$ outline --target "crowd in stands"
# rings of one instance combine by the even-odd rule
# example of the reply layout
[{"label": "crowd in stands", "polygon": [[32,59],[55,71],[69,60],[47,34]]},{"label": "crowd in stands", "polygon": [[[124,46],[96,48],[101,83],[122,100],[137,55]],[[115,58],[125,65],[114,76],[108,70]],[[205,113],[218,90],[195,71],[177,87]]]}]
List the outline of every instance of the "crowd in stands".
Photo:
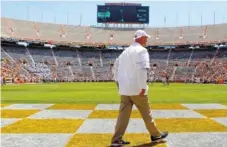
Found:
[{"label": "crowd in stands", "polygon": [[[1,80],[13,83],[28,83],[51,82],[84,82],[107,81],[113,81],[113,77],[112,70],[114,61],[122,51],[122,49],[131,44],[135,29],[129,29],[125,32],[115,28],[112,29],[82,26],[76,26],[55,24],[43,23],[42,22],[36,23],[29,21],[20,20],[5,18],[1,18],[2,22],[1,26],[2,30],[1,39],[12,43],[6,46],[2,45],[1,50]],[[151,68],[149,70],[148,81],[161,81],[163,73],[165,71],[170,81],[175,82],[222,83],[227,82],[227,47],[218,49],[213,47],[209,48],[197,48],[196,44],[203,42],[208,43],[222,44],[227,42],[227,36],[226,32],[227,24],[216,24],[215,26],[211,25],[184,27],[145,28],[145,31],[152,36],[147,43],[149,50]],[[70,44],[70,47],[61,49],[40,47],[34,46],[45,42],[52,43],[62,46]],[[177,45],[193,44],[193,46],[186,48],[171,48],[160,49],[159,47],[170,44],[179,44]],[[83,46],[84,44],[91,45],[100,49],[89,48],[72,50],[71,46]],[[23,46],[18,46],[17,43],[22,40],[34,45]],[[111,51],[108,47],[114,48],[116,49]],[[150,46],[157,46],[151,49]],[[59,31],[60,29],[65,31]]]},{"label": "crowd in stands", "polygon": [[38,77],[47,78],[51,76],[51,71],[49,67],[44,63],[26,64],[28,63],[22,65],[25,67],[26,70],[27,68],[28,72],[32,73],[38,76]]},{"label": "crowd in stands", "polygon": [[[82,49],[74,51],[70,51],[73,55],[68,54],[64,55],[67,51],[53,50],[52,57],[49,53],[48,58],[42,53],[43,57],[39,54],[37,50],[34,52],[32,48],[28,48],[29,54],[25,48],[23,52],[20,47],[20,52],[13,52],[18,48],[6,47],[2,46],[1,74],[2,80],[10,80],[14,83],[60,82],[95,82],[113,81],[113,75],[112,70],[114,61],[120,54],[123,50],[110,50],[112,51],[104,50],[97,50],[91,51]],[[222,83],[227,82],[227,48],[215,49],[185,50],[171,50],[159,51],[149,50],[151,66],[149,72],[148,81],[161,81],[162,77],[162,72],[165,71],[169,77],[169,81],[175,82],[208,83]],[[48,48],[46,52],[51,52]],[[23,59],[28,59],[24,63]],[[22,60],[15,60],[19,58]],[[31,62],[32,60],[36,63]]]}]

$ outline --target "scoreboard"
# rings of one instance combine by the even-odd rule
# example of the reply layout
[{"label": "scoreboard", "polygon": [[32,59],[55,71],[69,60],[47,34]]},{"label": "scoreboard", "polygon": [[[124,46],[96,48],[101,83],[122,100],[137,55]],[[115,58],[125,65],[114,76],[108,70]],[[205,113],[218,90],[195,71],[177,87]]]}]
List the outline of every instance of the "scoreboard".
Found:
[{"label": "scoreboard", "polygon": [[108,5],[102,6],[104,5],[98,5],[97,8],[97,22],[100,23],[129,23],[148,24],[149,22],[149,6],[120,6]]}]

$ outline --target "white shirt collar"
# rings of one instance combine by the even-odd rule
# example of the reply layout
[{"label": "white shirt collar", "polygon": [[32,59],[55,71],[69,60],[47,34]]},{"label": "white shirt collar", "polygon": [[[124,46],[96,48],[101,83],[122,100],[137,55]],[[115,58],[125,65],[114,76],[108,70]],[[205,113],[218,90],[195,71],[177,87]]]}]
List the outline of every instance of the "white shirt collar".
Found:
[{"label": "white shirt collar", "polygon": [[136,46],[140,46],[142,45],[137,42],[135,42],[131,45]]}]

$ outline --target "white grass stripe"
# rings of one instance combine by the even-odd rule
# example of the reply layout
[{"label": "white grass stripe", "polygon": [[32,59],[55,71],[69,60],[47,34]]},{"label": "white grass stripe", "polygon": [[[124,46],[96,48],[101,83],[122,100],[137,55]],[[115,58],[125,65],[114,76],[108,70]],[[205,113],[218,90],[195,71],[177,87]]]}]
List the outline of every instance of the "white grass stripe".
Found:
[{"label": "white grass stripe", "polygon": [[154,117],[155,118],[204,118],[206,117],[192,110],[152,110],[152,114]]},{"label": "white grass stripe", "polygon": [[205,132],[201,133],[170,133],[168,137],[164,140],[167,140],[168,146],[169,147],[226,147],[227,143],[227,132]]},{"label": "white grass stripe", "polygon": [[[156,118],[204,118],[206,117],[192,110],[153,110],[151,111],[153,116]],[[104,110],[108,112],[110,110],[106,110],[106,107]],[[113,108],[114,107],[110,108],[113,109]],[[102,108],[101,110],[103,110]]]},{"label": "white grass stripe", "polygon": [[143,120],[141,119],[130,119],[129,125],[128,126],[126,130],[126,133],[148,133],[147,129]]},{"label": "white grass stripe", "polygon": [[14,123],[20,120],[21,119],[9,118],[1,118],[1,128],[13,123]]},{"label": "white grass stripe", "polygon": [[43,110],[35,114],[30,116],[29,118],[38,119],[47,119],[51,118],[68,119],[83,119],[87,118],[92,111],[93,110]]},{"label": "white grass stripe", "polygon": [[77,133],[113,133],[116,120],[117,119],[87,119],[80,127],[77,131]]},{"label": "white grass stripe", "polygon": [[224,118],[212,118],[213,120],[226,126],[227,128],[227,117],[222,117]]},{"label": "white grass stripe", "polygon": [[22,109],[20,110],[27,109],[37,109],[42,110],[47,108],[53,105],[54,104],[11,104],[13,105],[6,106],[1,109]]},{"label": "white grass stripe", "polygon": [[[113,133],[116,123],[116,119],[87,119],[81,126],[77,131],[77,133]],[[144,123],[142,119],[130,119],[130,121],[126,131],[126,133],[147,133],[147,130]]]},{"label": "white grass stripe", "polygon": [[74,134],[1,134],[1,145],[5,147],[43,147],[64,147],[72,136]]},{"label": "white grass stripe", "polygon": [[225,106],[221,104],[181,104],[184,106],[188,108],[193,110],[200,109],[227,109],[227,106]]},{"label": "white grass stripe", "polygon": [[[98,104],[95,109],[96,110],[119,110],[120,106],[120,104]],[[134,104],[133,106],[133,110],[137,110],[136,106]]]}]

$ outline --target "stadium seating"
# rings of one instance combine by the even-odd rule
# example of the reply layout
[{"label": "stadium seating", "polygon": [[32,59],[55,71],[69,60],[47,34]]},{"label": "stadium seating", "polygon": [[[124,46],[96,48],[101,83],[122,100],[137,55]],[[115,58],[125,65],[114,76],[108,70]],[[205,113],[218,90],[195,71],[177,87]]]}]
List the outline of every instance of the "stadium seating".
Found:
[{"label": "stadium seating", "polygon": [[[121,45],[125,44],[129,46],[133,40],[135,30],[128,30],[108,29],[92,27],[82,26],[76,26],[64,25],[45,23],[35,22],[20,20],[5,18],[1,18],[2,22],[3,22],[1,27],[2,31],[2,36],[9,37],[16,37],[22,39],[27,39],[36,40],[36,39],[48,41],[51,40],[57,43],[64,42],[82,44],[87,44],[85,43],[94,44],[106,44],[110,43],[110,34],[113,34],[112,44]],[[149,45],[160,44],[158,45],[167,44],[181,44],[190,43],[209,42],[220,41],[227,40],[227,24],[216,24],[215,26],[211,25],[203,26],[177,27],[167,28],[148,28],[144,29],[152,36],[148,44]],[[13,33],[9,31],[14,29]],[[37,30],[40,33],[37,36]],[[157,34],[160,37],[157,40]],[[182,38],[178,37],[182,36]]]},{"label": "stadium seating", "polygon": [[[1,72],[11,78],[19,77],[27,81],[64,81],[106,81],[113,80],[112,67],[115,60],[123,50],[93,49],[87,49],[83,48],[77,49],[66,48],[66,49],[38,47],[35,48],[31,46],[26,47],[15,45],[2,45],[1,64]],[[203,49],[192,48],[154,49],[149,50],[151,68],[149,72],[153,72],[157,81],[161,80],[161,73],[165,70],[168,74],[171,81],[194,81],[198,78],[203,82],[215,82],[221,77],[227,80],[227,51],[226,47],[220,48],[221,49],[204,47]],[[106,44],[127,45],[132,43],[135,29],[114,29],[80,26],[62,25],[27,21],[4,18],[1,18],[2,22],[1,28],[3,38],[15,38],[27,40],[36,40],[55,43],[63,43],[88,44],[92,45],[99,44]],[[200,42],[218,42],[227,39],[227,24],[218,24],[214,26],[199,26],[183,27],[161,28],[146,28],[147,33],[151,35],[149,45],[164,44],[190,44],[194,45]],[[111,33],[113,38],[110,40]],[[16,70],[12,69],[17,66]],[[152,78],[149,75],[149,80]]]}]

